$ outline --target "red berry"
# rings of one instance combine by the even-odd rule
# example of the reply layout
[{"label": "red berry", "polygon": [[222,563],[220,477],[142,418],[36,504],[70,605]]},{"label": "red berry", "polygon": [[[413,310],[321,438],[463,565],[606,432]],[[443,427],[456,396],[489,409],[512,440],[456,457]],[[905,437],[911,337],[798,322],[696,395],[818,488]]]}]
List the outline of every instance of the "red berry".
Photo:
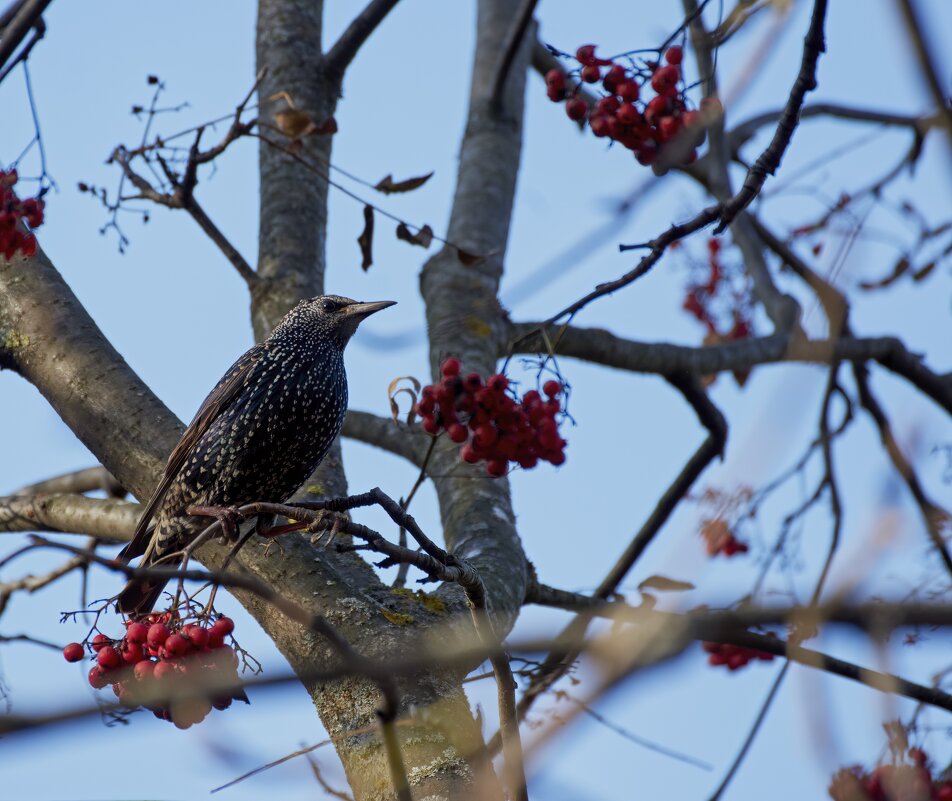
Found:
[{"label": "red berry", "polygon": [[584,66],[581,72],[581,80],[587,83],[597,83],[601,78],[600,68],[594,64]]},{"label": "red berry", "polygon": [[128,625],[126,635],[126,639],[130,642],[143,644],[147,642],[149,627],[140,622],[133,622]]},{"label": "red berry", "polygon": [[496,374],[489,377],[487,381],[487,387],[492,390],[498,392],[503,392],[509,387],[509,380],[503,374]]},{"label": "red berry", "polygon": [[191,646],[188,640],[180,634],[173,634],[166,639],[164,646],[167,653],[172,658],[184,656],[191,650]]},{"label": "red berry", "polygon": [[474,448],[471,444],[466,444],[460,450],[460,456],[462,460],[468,462],[466,463],[474,464],[480,461],[480,457],[476,452]]},{"label": "red berry", "polygon": [[224,633],[219,630],[217,630],[213,628],[208,630],[207,648],[214,650],[220,648],[224,645]]},{"label": "red berry", "polygon": [[73,641],[63,648],[63,655],[66,661],[72,663],[80,661],[84,658],[85,653],[82,645]]},{"label": "red berry", "polygon": [[587,111],[587,105],[584,100],[578,98],[574,98],[566,103],[566,113],[569,118],[575,121],[580,121],[585,118]]},{"label": "red berry", "polygon": [[154,623],[149,627],[147,635],[147,643],[151,648],[158,649],[168,638],[170,633],[168,627],[161,623]]},{"label": "red berry", "polygon": [[623,66],[615,64],[610,68],[603,81],[603,85],[606,90],[615,94],[620,83],[626,79],[626,72]]},{"label": "red berry", "polygon": [[675,137],[679,131],[681,126],[679,118],[672,116],[663,116],[659,122],[659,130],[663,141],[667,141]]},{"label": "red berry", "polygon": [[223,616],[216,620],[213,626],[214,629],[220,632],[224,635],[229,635],[234,631],[235,625],[233,620],[229,617]]},{"label": "red berry", "polygon": [[466,427],[459,423],[454,423],[448,427],[447,432],[450,439],[455,443],[460,444],[464,442],[468,439],[468,433]]},{"label": "red berry", "polygon": [[97,665],[91,668],[88,674],[88,683],[95,689],[103,689],[109,682],[102,668]]},{"label": "red berry", "polygon": [[659,68],[653,75],[651,81],[652,88],[657,92],[664,93],[676,85],[680,77],[678,67],[671,65]]},{"label": "red berry", "polygon": [[668,64],[677,66],[682,63],[683,57],[683,49],[679,46],[672,46],[665,52],[665,59]]},{"label": "red berry", "polygon": [[936,801],[952,801],[952,782],[944,782],[938,789],[935,795]]},{"label": "red berry", "polygon": [[190,642],[195,649],[201,649],[208,643],[208,630],[201,626],[196,624],[192,624],[183,628],[183,634]]},{"label": "red berry", "polygon": [[553,398],[558,396],[562,389],[562,384],[556,380],[547,380],[543,386],[543,391],[548,397]]},{"label": "red berry", "polygon": [[457,376],[459,374],[461,365],[458,359],[451,357],[443,361],[441,368],[442,375],[445,377],[450,378]]},{"label": "red berry", "polygon": [[440,431],[440,426],[434,417],[423,417],[422,426],[425,432],[431,435],[435,435]]},{"label": "red berry", "polygon": [[616,92],[624,101],[633,102],[639,99],[640,92],[640,88],[638,83],[633,80],[625,80],[618,84]]},{"label": "red berry", "polygon": [[172,661],[164,660],[155,664],[153,671],[153,675],[156,680],[161,680],[165,677],[175,673],[175,665]]},{"label": "red berry", "polygon": [[117,650],[110,646],[100,648],[97,655],[97,664],[104,670],[112,670],[120,667],[123,662],[122,658]]},{"label": "red berry", "polygon": [[619,108],[617,112],[617,117],[620,122],[625,125],[633,125],[639,120],[641,116],[635,107],[630,103],[624,103]]},{"label": "red berry", "polygon": [[506,460],[500,459],[494,459],[487,462],[486,469],[489,476],[496,477],[501,477],[505,475],[507,471],[507,464]]},{"label": "red berry", "polygon": [[133,670],[135,678],[141,681],[145,681],[152,677],[157,664],[150,660],[146,659],[136,663]]},{"label": "red berry", "polygon": [[576,59],[583,65],[595,64],[595,53],[596,45],[592,44],[587,44],[579,47],[576,52]]},{"label": "red berry", "polygon": [[546,73],[545,78],[545,82],[550,89],[564,90],[566,85],[566,78],[565,74],[561,69],[553,68]]},{"label": "red berry", "polygon": [[92,649],[97,652],[104,647],[111,644],[111,639],[104,634],[100,633],[93,638],[91,645]]},{"label": "red berry", "polygon": [[558,88],[550,86],[546,89],[546,94],[549,99],[554,102],[559,102],[565,99],[567,95],[567,92],[565,88]]},{"label": "red berry", "polygon": [[654,163],[657,158],[657,144],[652,140],[645,140],[638,148],[635,154],[638,162],[644,166],[649,166]]},{"label": "red berry", "polygon": [[605,137],[609,135],[610,127],[609,118],[604,114],[596,114],[589,119],[589,126],[593,134],[597,137]]},{"label": "red berry", "polygon": [[599,100],[596,105],[596,113],[612,114],[618,110],[619,106],[619,102],[615,96],[606,96]]},{"label": "red berry", "polygon": [[135,664],[146,658],[141,644],[130,642],[124,639],[121,646],[121,654],[124,662],[128,664]]}]

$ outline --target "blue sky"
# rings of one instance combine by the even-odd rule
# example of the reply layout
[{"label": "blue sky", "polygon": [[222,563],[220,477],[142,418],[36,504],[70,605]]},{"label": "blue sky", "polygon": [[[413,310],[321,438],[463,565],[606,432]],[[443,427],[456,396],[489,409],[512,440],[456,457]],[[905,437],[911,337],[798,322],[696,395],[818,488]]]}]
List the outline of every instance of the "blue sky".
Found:
[{"label": "blue sky", "polygon": [[[113,235],[100,236],[105,211],[75,189],[78,180],[114,188],[118,174],[103,162],[116,143],[137,143],[141,128],[128,109],[148,100],[147,74],[161,75],[169,104],[188,101],[190,107],[160,122],[169,133],[228,112],[253,82],[254,4],[229,0],[144,6],[102,1],[92,4],[54,3],[47,17],[49,33],[30,62],[51,172],[60,190],[50,195],[40,242],[106,334],[150,386],[180,417],[188,419],[220,374],[251,343],[246,289],[225,259],[182,213],[153,209],[147,226],[131,215],[123,222],[132,244],[120,255]],[[687,406],[662,381],[565,361],[561,366],[574,389],[567,464],[513,476],[515,505],[526,550],[547,583],[582,591],[595,585],[704,435]],[[613,231],[566,259],[569,248],[612,219],[612,203],[651,180],[627,153],[578,133],[530,75],[524,152],[502,299],[516,320],[541,318],[632,265],[616,244],[644,240],[697,209],[704,200],[686,178],[669,176]],[[374,36],[346,76],[334,162],[368,180],[436,172],[424,189],[381,204],[409,220],[446,229],[465,114],[475,14],[473,4],[405,0]],[[104,728],[98,721],[10,741],[0,749],[1,797],[190,798],[325,734],[303,689],[257,694],[251,707],[216,714],[186,733],[138,714],[127,727]],[[550,799],[705,798],[735,754],[778,666],[755,666],[732,677],[706,668],[697,650],[620,688],[598,708],[619,725],[717,766],[708,773],[643,750],[587,719],[544,749],[536,766],[532,797]],[[794,667],[728,799],[758,798],[782,780],[784,797],[822,798],[830,775],[840,765],[873,759],[884,744],[879,723],[911,708],[851,684]],[[394,298],[400,305],[368,322],[348,352],[352,407],[387,414],[386,386],[393,376],[427,371],[417,273],[427,254],[391,239],[387,226],[378,225],[374,267],[364,275],[355,241],[363,223],[358,203],[332,191],[328,243],[328,290],[363,299]],[[845,539],[830,587],[857,579],[854,565],[869,560],[859,591],[898,596],[939,575],[904,491],[895,491],[872,425],[862,418],[836,452],[847,511]],[[764,482],[796,459],[814,430],[825,371],[804,366],[760,368],[742,392],[723,376],[711,393],[733,424],[725,461],[705,473],[702,486]],[[816,99],[914,113],[929,108],[891,3],[832,3]],[[805,122],[769,191],[833,148],[847,146],[845,157],[802,178],[803,191],[768,201],[767,217],[783,231],[821,214],[824,193],[862,185],[886,169],[907,147],[904,135],[886,133],[859,145],[864,126]],[[794,486],[765,509],[749,560],[707,560],[696,536],[698,509],[683,505],[632,575],[629,587],[655,572],[693,581],[699,589],[672,604],[730,603],[750,585],[780,517],[797,502],[801,488]],[[90,455],[28,384],[9,372],[0,375],[0,492],[92,462]],[[921,286],[901,281],[892,292],[860,294],[854,307],[854,329],[863,334],[898,333],[937,370],[951,370],[949,313],[952,283],[947,265]],[[666,258],[644,281],[590,307],[576,320],[639,339],[699,343],[703,331],[679,309],[688,273],[682,259]],[[540,4],[542,37],[567,51],[591,40],[607,53],[657,44],[678,24],[677,7],[615,0],[580,9],[567,3]],[[90,700],[80,670],[28,645],[0,649],[0,666],[12,711],[27,713]],[[252,263],[256,254],[256,150],[249,141],[236,146],[198,188],[205,209]],[[950,421],[892,377],[876,371],[873,381],[934,498],[950,500],[933,444],[952,441]],[[796,72],[809,9],[801,1],[727,117],[729,124],[781,104]],[[77,606],[78,580],[70,579],[34,597],[16,597],[0,623],[0,633],[27,631],[64,643],[81,635],[81,627],[58,624],[59,612]],[[912,196],[934,224],[952,212],[949,149],[932,135],[913,181],[900,181],[893,197]],[[897,254],[882,238],[904,233],[893,216],[875,211],[869,223],[882,236],[858,243],[836,275],[844,288],[888,272]],[[351,488],[380,485],[395,496],[409,489],[415,474],[400,461],[360,444],[344,444]],[[0,86],[0,162],[12,159],[32,134],[20,75]],[[288,800],[315,796],[307,764],[296,761],[222,793],[225,799],[251,799],[270,789]],[[890,648],[885,666],[922,682],[951,659],[947,640],[933,635],[917,648]],[[814,580],[830,533],[824,509],[807,517],[792,581],[802,597]],[[770,28],[769,13],[720,54],[721,85],[729,87],[750,69],[749,54]],[[234,602],[224,603],[238,618],[241,641],[273,672],[283,670],[281,658]],[[824,635],[822,647],[870,666],[884,658],[859,637]],[[936,0],[923,4],[932,32],[952,30],[952,5]],[[563,619],[556,613],[529,608],[516,633],[537,633]],[[350,20],[355,5],[332,1],[327,10],[327,42]],[[429,532],[439,531],[433,494],[425,489],[414,512]],[[142,785],[137,766],[147,753],[175,766]],[[483,681],[470,694],[492,721],[495,692]],[[3,580],[51,563],[38,557],[5,569]],[[870,556],[869,540],[892,519],[894,536]],[[94,596],[116,592],[114,577],[95,577]],[[807,305],[807,329],[820,334],[819,314]],[[936,754],[949,756],[948,740],[928,740]],[[332,777],[340,770],[333,754],[320,756]],[[400,348],[379,347],[388,337],[412,343]],[[830,270],[834,240],[818,263]],[[531,293],[519,281],[535,275]],[[926,721],[949,725],[938,712]],[[364,522],[385,526],[369,512]]]}]

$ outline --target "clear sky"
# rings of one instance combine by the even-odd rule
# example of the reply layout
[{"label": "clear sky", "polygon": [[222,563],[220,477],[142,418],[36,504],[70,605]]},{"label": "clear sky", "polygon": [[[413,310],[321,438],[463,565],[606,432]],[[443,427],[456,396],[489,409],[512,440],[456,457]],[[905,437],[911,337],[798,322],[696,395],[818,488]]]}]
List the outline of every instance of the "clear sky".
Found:
[{"label": "clear sky", "polygon": [[[122,224],[132,243],[121,256],[101,206],[75,189],[78,181],[115,188],[118,172],[103,163],[116,143],[137,144],[142,126],[128,111],[149,99],[148,73],[166,81],[168,103],[190,105],[160,122],[167,133],[229,112],[254,81],[254,3],[228,0],[153,5],[101,1],[52,4],[47,35],[30,62],[50,171],[59,188],[49,196],[41,244],[115,346],[175,413],[187,420],[222,372],[251,342],[246,289],[227,261],[184,215],[153,208],[148,226],[128,214]],[[660,379],[623,374],[567,361],[561,367],[573,386],[568,463],[513,476],[515,506],[527,552],[546,583],[582,591],[595,585],[704,435],[689,409]],[[652,178],[625,152],[578,133],[530,75],[523,161],[502,298],[516,320],[540,319],[632,265],[616,244],[646,240],[705,202],[686,178],[668,177],[609,232],[571,248],[614,218],[613,201],[643,189]],[[346,76],[334,163],[368,180],[436,172],[424,189],[380,203],[406,219],[446,229],[463,126],[473,41],[474,3],[404,0],[371,39]],[[302,688],[253,695],[253,705],[217,713],[187,733],[139,714],[126,726],[105,727],[98,721],[15,739],[0,746],[0,798],[191,798],[325,734]],[[705,799],[738,749],[779,665],[756,665],[732,677],[705,667],[699,648],[617,690],[598,707],[614,723],[715,766],[706,772],[641,748],[587,719],[542,751],[531,790],[539,799]],[[728,799],[820,798],[837,766],[873,760],[884,745],[880,723],[912,708],[852,684],[794,667]],[[392,376],[427,373],[417,273],[427,254],[390,238],[387,226],[378,225],[374,267],[364,275],[355,241],[363,224],[359,204],[331,191],[327,289],[361,299],[396,299],[400,305],[365,324],[348,353],[352,407],[387,415],[386,387]],[[836,452],[847,509],[845,537],[831,587],[855,579],[854,564],[870,559],[862,592],[899,596],[939,574],[904,490],[896,490],[869,420],[861,420]],[[797,459],[815,428],[825,371],[810,366],[757,369],[743,392],[725,375],[711,391],[732,425],[726,460],[703,475],[702,486],[764,482]],[[815,99],[917,114],[929,106],[890,1],[832,3]],[[790,180],[819,157],[842,146],[845,156],[796,180],[800,190],[768,202],[769,218],[783,231],[820,216],[827,194],[864,185],[899,158],[908,137],[854,125],[806,122],[768,191]],[[707,560],[697,537],[698,509],[683,505],[631,576],[630,587],[655,572],[694,582],[699,588],[671,604],[731,603],[751,584],[781,516],[796,504],[804,488],[795,485],[763,511],[748,560]],[[0,492],[93,462],[90,455],[28,384],[6,371],[0,379]],[[892,292],[858,296],[853,327],[861,334],[898,333],[937,370],[952,370],[949,316],[952,281],[947,263],[922,285],[900,282]],[[607,53],[657,45],[678,25],[678,4],[609,1],[587,4],[540,3],[543,38],[567,51],[591,40]],[[703,331],[679,309],[688,273],[683,258],[667,258],[642,282],[587,309],[577,321],[640,339],[699,343]],[[721,84],[730,89],[743,73],[751,84],[727,111],[729,124],[782,104],[796,71],[810,4],[799,2],[751,76],[749,57],[773,25],[770,11],[720,55]],[[81,670],[33,646],[3,645],[0,668],[9,710],[26,713],[89,702]],[[257,164],[254,142],[236,146],[198,187],[203,206],[250,262],[256,258]],[[873,380],[930,492],[941,502],[951,497],[934,444],[952,441],[948,418],[878,370]],[[0,634],[26,631],[64,643],[83,634],[81,626],[59,624],[59,612],[77,607],[77,578],[32,597],[16,596],[0,622]],[[907,236],[892,214],[874,211],[870,237],[857,243],[835,275],[845,289],[887,273],[897,257],[892,239]],[[912,197],[933,224],[950,218],[949,151],[932,135],[913,181],[901,180],[892,198]],[[344,443],[350,486],[404,493],[415,477],[407,465],[363,445]],[[830,522],[823,509],[804,520],[800,559],[770,587],[805,598],[827,546]],[[265,790],[292,801],[316,796],[308,766],[299,759],[222,793],[224,799],[258,799]],[[33,134],[20,73],[0,86],[0,164],[11,161]],[[927,634],[922,646],[889,648],[886,666],[922,683],[952,659],[947,638]],[[241,642],[273,673],[286,669],[281,658],[233,601]],[[857,637],[826,635],[822,647],[869,666],[884,658]],[[931,33],[952,31],[952,3],[923,2]],[[348,22],[358,4],[329,2],[325,30],[328,41]],[[427,488],[414,511],[427,531],[439,531],[434,498]],[[563,617],[531,608],[516,633],[539,632]],[[471,690],[491,722],[494,692],[486,681]],[[1,580],[52,564],[38,557],[4,569]],[[117,591],[116,578],[98,573],[92,594],[105,597]],[[883,550],[870,554],[870,539],[895,520]],[[947,761],[950,743],[938,732],[928,745]],[[834,268],[835,238],[819,259],[823,270]],[[318,752],[331,777],[340,776],[336,757]],[[819,314],[807,304],[807,329],[820,334]],[[952,72],[949,53],[939,50],[945,80]],[[948,717],[934,712],[926,723],[948,727]]]}]

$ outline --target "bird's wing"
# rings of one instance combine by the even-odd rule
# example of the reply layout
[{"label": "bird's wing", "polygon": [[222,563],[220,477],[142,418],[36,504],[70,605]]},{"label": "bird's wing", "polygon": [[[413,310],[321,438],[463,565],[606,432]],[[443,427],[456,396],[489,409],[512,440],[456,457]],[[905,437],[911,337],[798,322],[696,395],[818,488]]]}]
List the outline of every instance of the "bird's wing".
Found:
[{"label": "bird's wing", "polygon": [[264,352],[267,345],[258,343],[236,361],[206,398],[169,457],[163,477],[144,508],[131,541],[120,553],[120,557],[128,561],[144,553],[151,535],[149,524],[175,478],[186,461],[194,446],[211,425],[235,398]]}]

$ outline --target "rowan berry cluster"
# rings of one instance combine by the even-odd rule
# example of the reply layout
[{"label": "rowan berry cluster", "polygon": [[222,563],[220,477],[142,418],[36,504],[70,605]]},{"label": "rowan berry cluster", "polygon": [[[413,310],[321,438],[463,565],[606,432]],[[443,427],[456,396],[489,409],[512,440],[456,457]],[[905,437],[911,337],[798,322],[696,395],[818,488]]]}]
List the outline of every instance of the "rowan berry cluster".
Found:
[{"label": "rowan berry cluster", "polygon": [[442,380],[437,384],[425,386],[415,407],[425,431],[434,436],[444,430],[453,442],[461,445],[460,458],[469,463],[486,462],[486,472],[493,477],[505,476],[510,462],[515,462],[525,469],[532,469],[541,459],[557,466],[564,463],[566,441],[560,437],[557,417],[562,410],[559,398],[564,386],[557,380],[546,381],[543,386],[544,396],[535,390],[529,390],[520,399],[504,374],[491,375],[485,380],[476,372],[461,377],[459,359],[449,357],[441,365]]},{"label": "rowan berry cluster", "polygon": [[952,801],[952,769],[934,770],[928,755],[921,747],[908,748],[906,759],[879,765],[868,771],[860,766],[845,768],[834,774],[828,792],[833,801]]},{"label": "rowan berry cluster", "polygon": [[[238,683],[238,658],[234,649],[225,643],[225,638],[234,631],[234,623],[229,617],[220,617],[210,626],[187,621],[166,612],[150,615],[140,620],[127,620],[125,635],[116,641],[102,633],[96,634],[87,645],[74,642],[64,647],[63,656],[69,662],[83,661],[88,647],[95,662],[88,674],[89,685],[100,690],[109,684],[122,705],[131,709],[143,706],[153,711],[156,717],[171,722],[181,730],[203,721],[213,708],[223,710],[231,706],[232,695],[211,698],[197,697],[190,689],[204,680],[226,685]],[[175,699],[177,693],[184,697]]]},{"label": "rowan berry cluster", "polygon": [[[554,102],[566,101],[565,110],[570,119],[580,122],[586,120],[594,136],[608,138],[631,150],[640,164],[648,166],[656,163],[666,148],[677,138],[682,142],[677,153],[678,161],[683,164],[693,163],[697,157],[697,148],[705,138],[704,115],[715,113],[716,100],[704,99],[699,112],[688,108],[680,65],[683,59],[683,48],[674,45],[665,51],[663,62],[647,61],[642,66],[632,62],[629,66],[595,56],[596,45],[580,46],[574,55],[581,69],[568,73],[555,67],[546,74],[547,96]],[[606,92],[591,110],[579,93],[580,85],[600,83]],[[569,75],[582,81],[569,91]]]},{"label": "rowan berry cluster", "polygon": [[5,172],[0,169],[0,256],[11,260],[18,252],[27,257],[32,257],[37,251],[37,242],[33,233],[23,233],[20,224],[24,220],[32,230],[41,225],[44,218],[44,202],[39,196],[20,200],[13,188],[19,179],[16,168]]},{"label": "rowan berry cluster", "polygon": [[708,664],[712,666],[724,666],[732,672],[744,667],[753,660],[770,661],[774,660],[774,655],[766,652],[734,645],[709,642],[704,642],[701,647],[708,655]]},{"label": "rowan berry cluster", "polygon": [[[721,259],[722,245],[720,239],[710,238],[707,244],[707,262],[708,270],[706,280],[689,286],[681,307],[705,326],[709,335],[719,341],[730,341],[747,339],[752,335],[753,329],[746,293],[731,292],[728,279],[728,273]],[[730,322],[728,326],[719,325],[719,315],[715,307],[719,299],[726,302],[730,307]]]}]

